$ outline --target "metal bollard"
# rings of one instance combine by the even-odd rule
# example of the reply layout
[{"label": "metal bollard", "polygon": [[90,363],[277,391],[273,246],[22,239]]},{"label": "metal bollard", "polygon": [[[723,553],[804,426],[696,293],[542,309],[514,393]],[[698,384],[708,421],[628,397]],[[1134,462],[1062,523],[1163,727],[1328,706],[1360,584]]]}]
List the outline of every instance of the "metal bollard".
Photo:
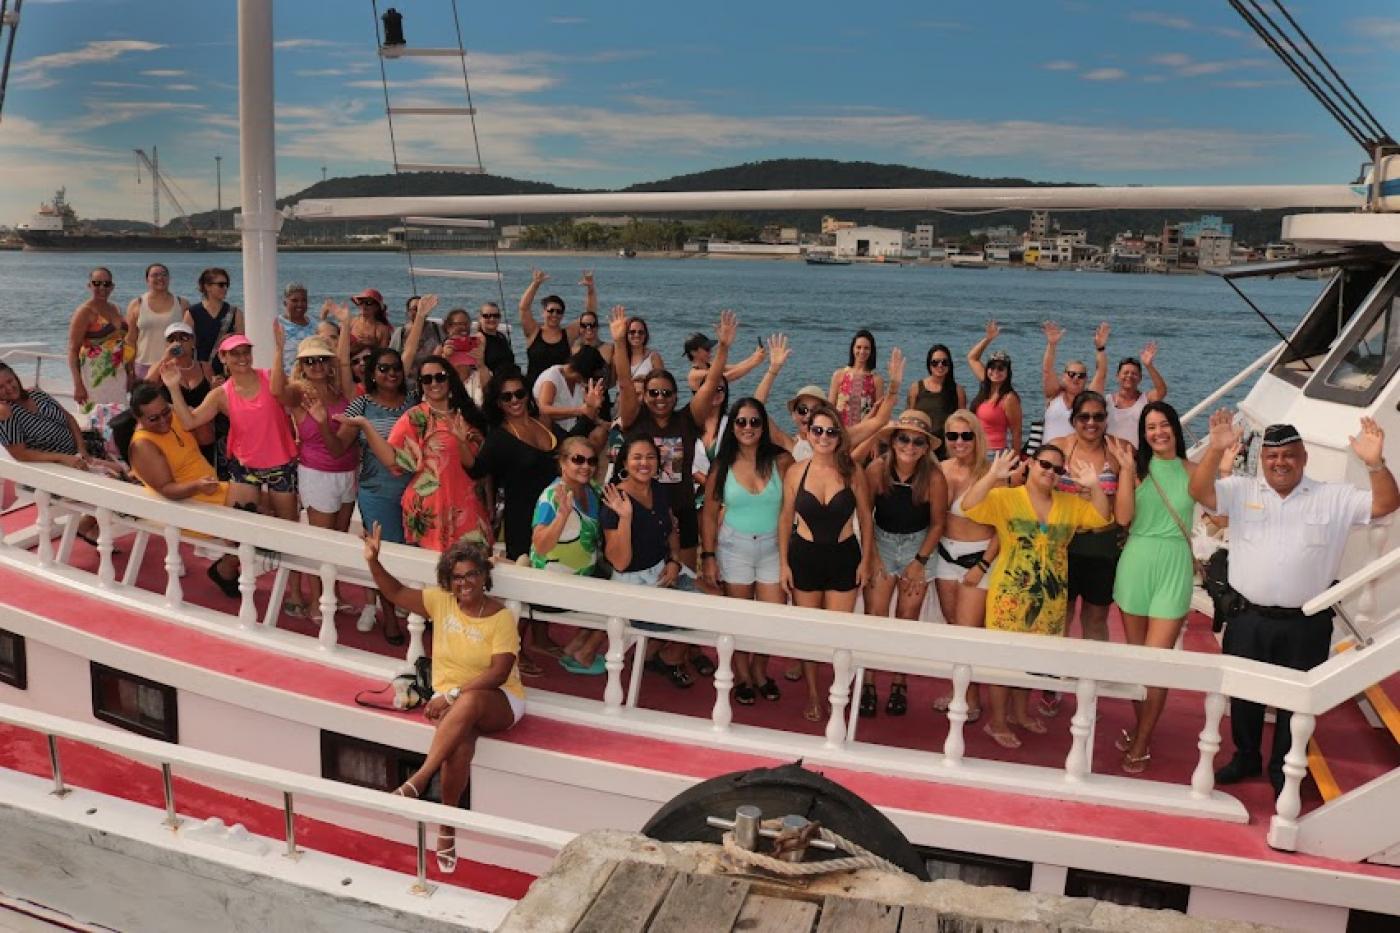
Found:
[{"label": "metal bollard", "polygon": [[[786,815],[781,822],[781,832],[795,834],[799,833],[806,829],[809,823],[806,818],[795,815]],[[776,856],[781,860],[794,863],[801,863],[805,857],[806,845],[801,845]]]},{"label": "metal bollard", "polygon": [[181,821],[177,816],[171,767],[170,763],[162,763],[162,781],[166,810],[166,818],[163,824],[175,831],[181,825]]},{"label": "metal bollard", "polygon": [[61,765],[55,736],[49,734],[47,738],[51,768],[54,786],[50,794],[57,797],[62,798],[71,793],[71,789],[67,788],[63,782]]},{"label": "metal bollard", "polygon": [[293,801],[293,795],[289,792],[284,792],[284,825],[286,845],[285,857],[295,860],[300,858],[300,853],[296,846]]},{"label": "metal bollard", "polygon": [[752,805],[742,805],[735,810],[734,830],[736,844],[747,850],[752,851],[758,848],[759,833],[762,816],[760,808]]},{"label": "metal bollard", "polygon": [[428,897],[434,893],[436,887],[429,884],[426,878],[427,859],[426,838],[426,824],[420,820],[416,825],[416,881],[410,888],[410,893],[417,896]]}]

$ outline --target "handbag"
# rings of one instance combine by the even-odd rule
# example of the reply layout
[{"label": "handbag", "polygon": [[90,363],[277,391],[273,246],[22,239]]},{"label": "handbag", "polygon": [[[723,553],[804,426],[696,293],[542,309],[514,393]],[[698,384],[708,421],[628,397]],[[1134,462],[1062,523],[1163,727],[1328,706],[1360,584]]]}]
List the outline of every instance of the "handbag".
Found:
[{"label": "handbag", "polygon": [[[432,697],[434,692],[432,684],[432,664],[430,656],[422,655],[414,663],[413,672],[398,675],[388,684],[377,690],[360,692],[355,698],[357,704],[376,709],[405,711],[414,709],[428,702]],[[392,690],[393,698],[389,705],[373,698]]]},{"label": "handbag", "polygon": [[[1222,547],[1212,555],[1209,561],[1204,562],[1195,558],[1192,551],[1192,562],[1196,571],[1200,574],[1203,588],[1211,598],[1214,606],[1212,625],[1213,631],[1220,632],[1227,621],[1242,611],[1245,605],[1245,599],[1228,584],[1228,550]],[[1171,517],[1183,535],[1184,542],[1191,552],[1191,537],[1184,521],[1174,508],[1157,479],[1148,472],[1148,476]]]}]

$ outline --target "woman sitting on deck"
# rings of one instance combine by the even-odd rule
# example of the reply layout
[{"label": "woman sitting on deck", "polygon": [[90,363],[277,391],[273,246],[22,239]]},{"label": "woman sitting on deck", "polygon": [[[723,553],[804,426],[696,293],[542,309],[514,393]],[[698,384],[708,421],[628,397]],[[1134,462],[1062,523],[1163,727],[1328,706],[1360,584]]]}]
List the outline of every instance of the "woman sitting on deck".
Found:
[{"label": "woman sitting on deck", "polygon": [[[519,639],[514,618],[500,602],[488,595],[491,583],[489,552],[478,544],[460,542],[447,549],[437,563],[437,586],[417,590],[404,585],[379,563],[380,529],[377,523],[364,537],[364,556],[378,590],[396,606],[433,622],[433,695],[425,707],[425,717],[437,727],[423,765],[393,793],[417,799],[426,791],[433,776],[441,769],[441,803],[456,808],[468,783],[477,737],[507,730],[525,715],[525,696],[518,669]],[[448,874],[456,869],[455,829],[443,825],[439,830],[437,857],[440,870]]]}]

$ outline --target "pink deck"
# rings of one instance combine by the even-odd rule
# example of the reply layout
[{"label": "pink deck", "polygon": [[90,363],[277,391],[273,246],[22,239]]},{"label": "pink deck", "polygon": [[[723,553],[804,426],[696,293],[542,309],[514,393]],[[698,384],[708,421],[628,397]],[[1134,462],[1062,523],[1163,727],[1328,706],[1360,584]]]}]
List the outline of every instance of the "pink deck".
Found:
[{"label": "pink deck", "polygon": [[[838,768],[822,768],[826,774],[875,804],[938,815],[1292,865],[1397,879],[1400,869],[1341,862],[1275,851],[1264,842],[1274,802],[1267,782],[1255,781],[1228,788],[1249,810],[1250,823],[1240,825],[980,790]],[[141,613],[125,610],[13,571],[0,571],[7,603],[107,639],[224,673],[352,707],[356,691],[378,685],[356,675],[190,630]],[[630,733],[576,726],[532,715],[499,739],[625,765],[675,773],[700,780],[735,770],[780,763],[773,759],[675,742],[643,740]],[[1371,729],[1353,703],[1319,717],[1316,736],[1344,792],[1400,765],[1400,751],[1387,734]],[[932,751],[941,751],[948,721],[930,709],[933,698],[948,689],[945,681],[914,679],[910,686],[910,714],[897,720],[881,715],[860,722],[858,741]],[[1148,778],[1185,785],[1197,760],[1196,738],[1205,718],[1199,695],[1173,694],[1157,730]],[[1046,736],[1022,736],[1026,744],[1016,752],[1002,750],[973,725],[966,730],[967,756],[1061,767],[1069,749],[1068,721],[1074,706],[1071,695]],[[784,663],[774,659],[769,666],[785,693],[781,701],[734,708],[734,722],[819,735],[823,727],[802,720],[803,689],[778,677]],[[678,690],[656,674],[644,674],[640,703],[644,707],[708,719],[715,694],[702,680],[689,690]],[[1111,741],[1132,716],[1127,701],[1100,700],[1094,771],[1115,774],[1119,757]],[[534,656],[547,673],[527,680],[527,687],[601,699],[605,678],[566,674],[550,657]],[[186,554],[185,597],[193,603],[228,611],[232,604],[203,576],[204,561]],[[340,618],[341,643],[387,655],[404,651],[387,645],[378,631],[361,635],[348,615]],[[163,544],[153,539],[138,585],[163,592]],[[1186,650],[1216,651],[1207,618],[1192,615],[1186,640]],[[74,566],[95,569],[97,552],[81,542],[74,545]],[[318,623],[282,617],[280,627],[314,636]],[[106,791],[111,783],[95,768],[91,783],[78,777],[74,782]],[[46,774],[46,762],[35,752],[19,768]],[[1305,812],[1321,802],[1309,781],[1302,794]],[[269,835],[279,834],[278,814],[270,812],[256,818],[273,820]],[[1219,763],[1231,753],[1227,722]],[[1400,693],[1399,674],[1388,682],[1393,696]],[[879,676],[882,703],[889,677]],[[359,841],[346,841],[346,851],[358,851]],[[400,855],[411,871],[411,851]]]}]

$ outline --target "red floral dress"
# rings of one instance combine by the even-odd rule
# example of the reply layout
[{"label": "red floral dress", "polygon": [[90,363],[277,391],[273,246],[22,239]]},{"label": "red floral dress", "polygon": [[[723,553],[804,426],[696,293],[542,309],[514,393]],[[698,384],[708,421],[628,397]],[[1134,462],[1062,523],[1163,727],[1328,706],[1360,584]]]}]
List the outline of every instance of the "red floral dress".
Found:
[{"label": "red floral dress", "polygon": [[450,414],[436,412],[425,401],[402,414],[391,431],[387,442],[396,450],[396,468],[413,476],[402,497],[405,539],[407,543],[442,552],[463,538],[487,544],[491,544],[491,527],[474,483],[468,476],[460,461],[457,441],[450,429]]}]

